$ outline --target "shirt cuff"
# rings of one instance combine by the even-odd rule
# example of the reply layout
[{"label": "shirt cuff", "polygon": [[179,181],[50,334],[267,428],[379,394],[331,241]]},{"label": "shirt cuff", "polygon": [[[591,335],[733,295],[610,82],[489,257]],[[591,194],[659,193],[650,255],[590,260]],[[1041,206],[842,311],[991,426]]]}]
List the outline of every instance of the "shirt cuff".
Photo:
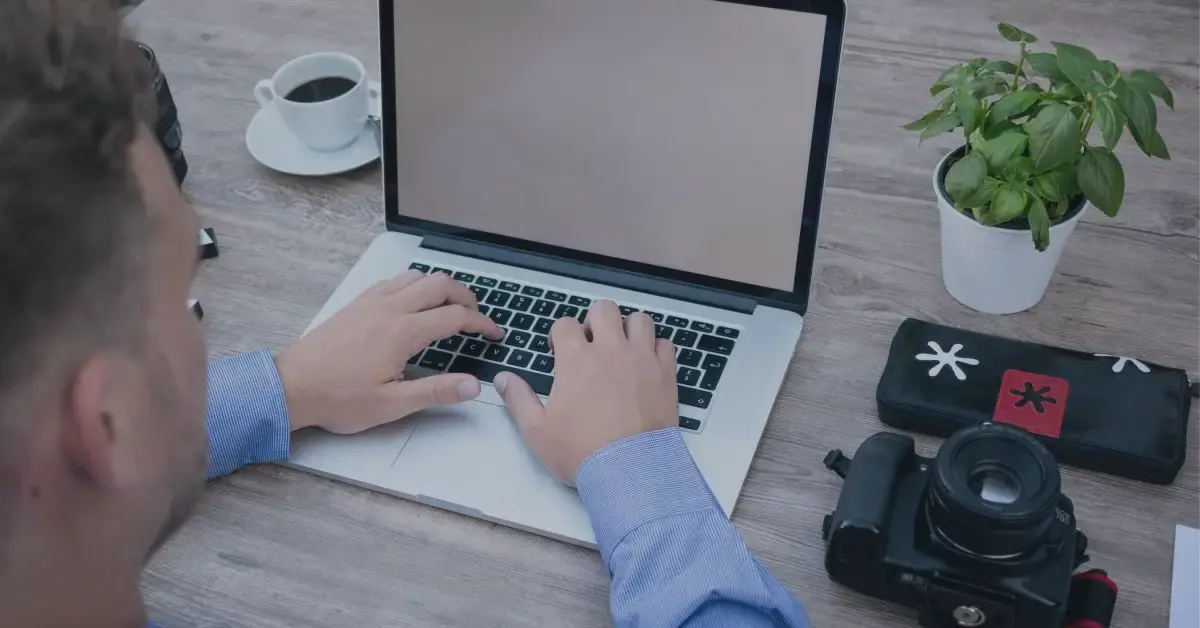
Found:
[{"label": "shirt cuff", "polygon": [[642,434],[617,441],[595,452],[582,463],[576,474],[576,487],[590,517],[599,550],[606,566],[614,550],[629,533],[650,521],[684,513],[720,508],[693,460],[677,428],[673,427]]},{"label": "shirt cuff", "polygon": [[288,457],[290,441],[290,421],[283,388],[272,354],[265,348],[244,354],[210,362],[208,368],[207,420],[209,443],[208,479],[227,474],[249,464],[284,460]]}]

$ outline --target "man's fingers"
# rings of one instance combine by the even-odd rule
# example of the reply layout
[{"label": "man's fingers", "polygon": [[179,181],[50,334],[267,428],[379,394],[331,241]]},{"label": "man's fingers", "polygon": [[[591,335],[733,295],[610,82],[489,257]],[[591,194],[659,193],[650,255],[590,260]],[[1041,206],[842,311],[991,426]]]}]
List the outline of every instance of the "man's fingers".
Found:
[{"label": "man's fingers", "polygon": [[451,304],[410,314],[405,317],[415,325],[404,327],[414,333],[420,346],[461,333],[479,333],[493,339],[498,339],[503,336],[503,332],[496,323],[473,307],[469,308],[459,304]]},{"label": "man's fingers", "polygon": [[526,427],[544,419],[545,409],[539,397],[522,378],[512,372],[501,372],[494,377],[493,386],[500,395],[519,428],[524,432]]},{"label": "man's fingers", "polygon": [[550,331],[550,344],[555,353],[559,353],[573,349],[587,343],[587,339],[582,326],[575,318],[565,317],[557,320],[553,325]]},{"label": "man's fingers", "polygon": [[595,302],[588,311],[585,323],[585,331],[590,331],[592,341],[606,343],[620,341],[626,338],[619,310],[615,303],[610,300],[603,299]]},{"label": "man's fingers", "polygon": [[672,375],[675,371],[676,364],[675,355],[675,347],[671,341],[662,338],[656,339],[655,349],[656,355],[661,365],[665,368],[669,368]]},{"label": "man's fingers", "polygon": [[625,333],[631,343],[642,351],[655,348],[655,339],[656,341],[654,322],[648,315],[640,311],[628,315],[624,322]]},{"label": "man's fingers", "polygon": [[474,376],[462,374],[443,374],[418,379],[392,382],[385,384],[395,402],[391,409],[397,419],[422,410],[438,406],[453,404],[476,398],[481,390],[480,382]]},{"label": "man's fingers", "polygon": [[422,312],[448,304],[457,304],[471,308],[477,308],[477,302],[473,293],[464,285],[444,273],[434,273],[415,282],[394,294],[402,313]]}]

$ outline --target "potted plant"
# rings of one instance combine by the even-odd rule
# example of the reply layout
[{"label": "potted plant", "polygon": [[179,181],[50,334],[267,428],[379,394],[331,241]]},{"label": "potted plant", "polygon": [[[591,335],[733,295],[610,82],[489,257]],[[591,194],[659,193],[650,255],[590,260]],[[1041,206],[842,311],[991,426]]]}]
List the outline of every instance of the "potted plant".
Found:
[{"label": "potted plant", "polygon": [[1080,46],[1053,41],[1053,52],[1032,50],[1036,36],[1003,22],[998,27],[1001,37],[1018,45],[1015,61],[976,58],[945,70],[929,90],[939,102],[932,111],[902,128],[920,132],[920,141],[961,128],[965,144],[943,157],[934,172],[933,183],[939,206],[943,281],[949,293],[961,303],[985,313],[1002,314],[1027,310],[1042,299],[1071,232],[1089,204],[1114,217],[1122,204],[1125,188],[1124,170],[1113,150],[1126,132],[1148,157],[1171,158],[1157,127],[1156,97],[1173,110],[1173,94],[1161,79],[1146,70],[1125,71]]}]

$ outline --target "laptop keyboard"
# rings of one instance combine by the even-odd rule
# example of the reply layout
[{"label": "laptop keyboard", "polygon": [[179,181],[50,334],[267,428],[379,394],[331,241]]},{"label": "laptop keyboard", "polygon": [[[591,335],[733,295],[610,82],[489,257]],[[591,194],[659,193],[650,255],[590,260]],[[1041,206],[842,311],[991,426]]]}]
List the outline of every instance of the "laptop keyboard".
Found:
[{"label": "laptop keyboard", "polygon": [[[425,273],[443,272],[469,287],[479,301],[479,309],[505,331],[504,339],[493,341],[476,334],[461,334],[435,342],[410,359],[409,363],[434,371],[469,373],[488,383],[502,371],[518,371],[536,393],[548,395],[553,384],[555,359],[549,345],[549,332],[556,318],[573,317],[583,323],[594,298],[543,286],[517,283],[462,270],[416,262],[409,267]],[[735,327],[673,314],[646,310],[646,314],[654,321],[657,337],[671,340],[676,348],[678,400],[679,404],[707,410],[741,331]],[[696,431],[701,427],[701,419],[680,416],[680,428]],[[629,315],[641,309],[631,305],[619,304],[622,315]]]}]

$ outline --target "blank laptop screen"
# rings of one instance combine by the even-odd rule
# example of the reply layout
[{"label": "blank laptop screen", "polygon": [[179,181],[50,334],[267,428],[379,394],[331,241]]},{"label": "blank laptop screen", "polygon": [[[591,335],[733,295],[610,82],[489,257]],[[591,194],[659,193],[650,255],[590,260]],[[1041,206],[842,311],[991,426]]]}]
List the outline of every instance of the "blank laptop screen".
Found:
[{"label": "blank laptop screen", "polygon": [[710,0],[396,0],[394,4],[397,206],[407,216],[785,291],[793,290],[825,27],[824,16]]}]

